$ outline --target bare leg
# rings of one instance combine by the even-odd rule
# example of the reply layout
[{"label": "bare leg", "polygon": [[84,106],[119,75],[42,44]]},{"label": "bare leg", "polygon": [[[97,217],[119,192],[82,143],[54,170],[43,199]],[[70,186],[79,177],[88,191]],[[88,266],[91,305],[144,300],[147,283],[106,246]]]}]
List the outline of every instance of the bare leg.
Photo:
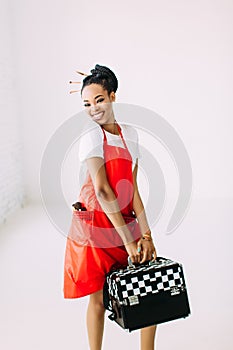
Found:
[{"label": "bare leg", "polygon": [[146,327],[141,329],[141,350],[154,350],[154,345],[155,335],[157,327],[156,325],[154,326]]},{"label": "bare leg", "polygon": [[86,321],[87,321],[87,327],[88,335],[90,350],[101,350],[103,336],[104,326],[104,321],[105,309],[103,305],[103,291],[101,290],[97,292],[90,295],[89,303],[88,305]]}]

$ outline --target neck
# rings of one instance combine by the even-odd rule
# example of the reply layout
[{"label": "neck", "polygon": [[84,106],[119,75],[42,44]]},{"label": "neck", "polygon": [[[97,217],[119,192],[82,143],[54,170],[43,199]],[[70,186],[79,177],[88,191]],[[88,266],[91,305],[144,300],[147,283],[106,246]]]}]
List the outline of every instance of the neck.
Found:
[{"label": "neck", "polygon": [[116,135],[119,135],[119,131],[117,126],[117,122],[115,121],[112,123],[107,123],[101,126],[106,130],[106,131]]}]

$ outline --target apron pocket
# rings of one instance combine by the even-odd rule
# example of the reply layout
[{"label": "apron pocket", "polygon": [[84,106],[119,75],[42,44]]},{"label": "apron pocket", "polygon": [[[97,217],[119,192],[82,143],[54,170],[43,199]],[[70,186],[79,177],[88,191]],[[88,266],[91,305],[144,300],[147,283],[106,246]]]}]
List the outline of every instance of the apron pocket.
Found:
[{"label": "apron pocket", "polygon": [[94,212],[92,211],[80,211],[74,210],[73,213],[71,226],[69,232],[69,238],[73,239],[75,241],[79,244],[84,245],[90,245],[91,243],[92,236],[93,232]]},{"label": "apron pocket", "polygon": [[[82,211],[74,210],[73,212],[72,221],[69,232],[69,238],[70,238],[80,245],[85,246],[91,246],[101,248],[110,248],[124,245],[120,236],[114,228],[107,217],[105,213],[101,213],[96,214],[95,211]],[[123,214],[123,217],[128,228],[132,235],[134,240],[136,240],[141,237],[141,235],[138,221],[137,221],[136,217]]]}]

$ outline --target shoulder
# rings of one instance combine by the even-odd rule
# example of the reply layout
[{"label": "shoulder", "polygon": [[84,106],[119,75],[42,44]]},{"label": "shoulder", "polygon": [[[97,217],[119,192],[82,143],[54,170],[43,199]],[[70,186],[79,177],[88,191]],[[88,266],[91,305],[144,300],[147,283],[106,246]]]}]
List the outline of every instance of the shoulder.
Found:
[{"label": "shoulder", "polygon": [[100,141],[100,143],[103,139],[103,133],[100,127],[99,126],[95,126],[90,129],[89,129],[82,134],[80,139],[80,143],[87,142],[95,143],[97,140],[97,142]]},{"label": "shoulder", "polygon": [[86,131],[82,134],[80,138],[79,149],[79,157],[81,161],[82,161],[92,156],[103,156],[103,133],[100,127],[97,125]]}]

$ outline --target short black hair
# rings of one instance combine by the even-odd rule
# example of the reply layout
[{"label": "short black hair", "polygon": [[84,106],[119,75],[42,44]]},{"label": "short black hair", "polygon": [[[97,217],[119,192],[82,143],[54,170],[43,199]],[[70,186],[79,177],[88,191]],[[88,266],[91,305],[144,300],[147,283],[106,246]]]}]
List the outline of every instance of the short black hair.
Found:
[{"label": "short black hair", "polygon": [[83,84],[81,90],[81,95],[84,88],[85,87],[92,84],[98,84],[102,86],[104,90],[107,90],[109,96],[112,91],[115,93],[118,87],[118,81],[115,75],[112,70],[105,66],[102,66],[98,64],[96,64],[94,69],[91,70],[91,75],[86,76],[83,80]]}]

